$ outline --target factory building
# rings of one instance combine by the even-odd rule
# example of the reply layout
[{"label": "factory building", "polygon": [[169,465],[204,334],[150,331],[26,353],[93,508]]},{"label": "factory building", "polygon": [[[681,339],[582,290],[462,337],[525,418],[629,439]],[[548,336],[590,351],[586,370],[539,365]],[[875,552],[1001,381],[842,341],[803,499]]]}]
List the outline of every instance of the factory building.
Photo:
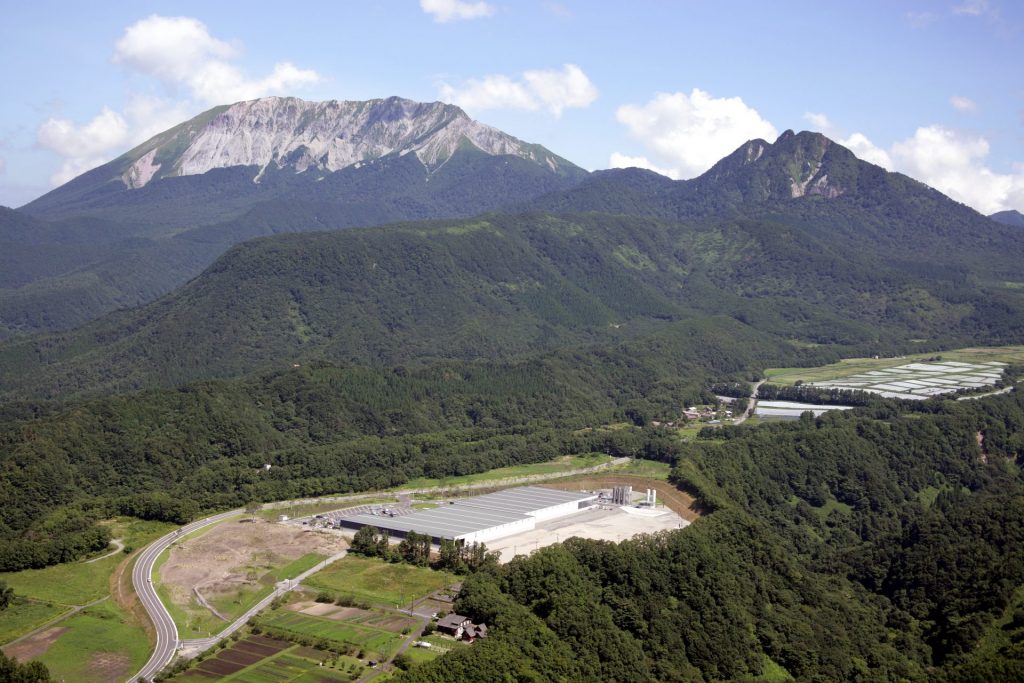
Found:
[{"label": "factory building", "polygon": [[410,514],[394,517],[369,514],[360,514],[338,518],[338,527],[357,530],[365,526],[373,526],[388,533],[394,538],[403,538],[411,531],[430,535],[435,543],[440,543],[441,539],[451,539],[467,543],[486,542],[532,530],[539,521],[565,516],[594,505],[598,494],[562,491],[540,487],[526,486],[454,501],[436,508],[420,510]]}]

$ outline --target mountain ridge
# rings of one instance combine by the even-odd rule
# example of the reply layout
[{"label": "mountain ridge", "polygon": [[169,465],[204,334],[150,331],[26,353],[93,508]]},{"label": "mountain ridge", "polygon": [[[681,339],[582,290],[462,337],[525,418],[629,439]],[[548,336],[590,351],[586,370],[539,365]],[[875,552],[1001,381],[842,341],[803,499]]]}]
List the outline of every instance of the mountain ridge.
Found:
[{"label": "mountain ridge", "polygon": [[[436,170],[466,145],[492,156],[513,155],[537,164],[559,175],[573,175],[580,169],[539,145],[531,144],[473,120],[457,106],[438,102],[422,103],[393,96],[376,100],[312,102],[293,97],[267,97],[214,107],[153,137],[111,161],[81,175],[66,184],[81,192],[81,186],[93,191],[114,192],[118,189],[140,189],[155,180],[204,174],[212,170],[236,167],[256,167],[252,180],[258,182],[269,167],[290,168],[297,174],[308,172],[328,173],[395,155],[414,153],[428,171]],[[60,206],[63,185],[20,208],[30,213],[46,213]]]},{"label": "mountain ridge", "polygon": [[336,229],[413,220],[464,217],[495,209],[510,201],[523,201],[577,183],[587,172],[546,149],[471,120],[460,108],[440,103],[419,103],[394,97],[366,102],[307,102],[294,98],[268,98],[215,107],[156,136],[110,162],[85,173],[22,208],[0,212],[0,264],[10,266],[0,277],[0,338],[14,334],[69,329],[116,309],[148,302],[195,277],[234,243],[278,232]]}]

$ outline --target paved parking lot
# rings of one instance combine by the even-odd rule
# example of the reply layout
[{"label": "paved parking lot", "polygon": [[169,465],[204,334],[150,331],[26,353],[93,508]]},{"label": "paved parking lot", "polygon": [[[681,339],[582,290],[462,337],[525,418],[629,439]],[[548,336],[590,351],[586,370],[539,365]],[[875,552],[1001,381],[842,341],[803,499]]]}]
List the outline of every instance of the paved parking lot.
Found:
[{"label": "paved parking lot", "polygon": [[667,508],[647,509],[628,507],[596,508],[566,517],[540,522],[534,530],[488,542],[487,549],[501,551],[501,562],[507,562],[518,554],[528,554],[541,547],[545,547],[575,536],[598,540],[621,541],[640,534],[685,527],[690,523]]}]

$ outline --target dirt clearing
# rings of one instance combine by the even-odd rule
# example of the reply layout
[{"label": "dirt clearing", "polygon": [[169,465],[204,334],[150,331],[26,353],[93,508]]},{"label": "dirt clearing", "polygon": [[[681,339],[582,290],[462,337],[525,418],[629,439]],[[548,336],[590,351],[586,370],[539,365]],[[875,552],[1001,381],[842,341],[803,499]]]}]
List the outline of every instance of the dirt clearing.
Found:
[{"label": "dirt clearing", "polygon": [[87,678],[104,681],[116,681],[126,679],[132,672],[132,663],[130,658],[124,654],[109,652],[98,652],[91,655],[84,671]]},{"label": "dirt clearing", "polygon": [[7,655],[15,658],[22,662],[26,662],[44,655],[57,640],[69,628],[63,627],[53,627],[40,632],[11,645],[3,646],[2,651]]},{"label": "dirt clearing", "polygon": [[216,526],[202,535],[181,541],[170,548],[168,559],[159,569],[160,582],[169,590],[171,598],[176,604],[187,606],[192,602],[194,589],[200,590],[203,596],[212,601],[243,588],[274,584],[271,572],[307,554],[316,553],[329,556],[345,548],[345,543],[339,536],[325,533],[307,532],[295,527],[258,520],[253,522],[230,521]]}]

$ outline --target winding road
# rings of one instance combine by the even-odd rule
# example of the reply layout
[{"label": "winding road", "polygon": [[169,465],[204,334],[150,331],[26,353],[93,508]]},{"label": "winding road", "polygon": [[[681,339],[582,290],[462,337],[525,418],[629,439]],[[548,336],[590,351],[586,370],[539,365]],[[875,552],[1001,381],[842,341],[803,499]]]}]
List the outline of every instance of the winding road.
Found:
[{"label": "winding road", "polygon": [[149,681],[171,661],[178,646],[178,633],[175,623],[160,599],[152,581],[154,565],[161,553],[180,537],[238,514],[243,510],[232,510],[188,524],[160,538],[149,546],[139,555],[132,572],[132,580],[133,586],[143,606],[153,623],[156,634],[156,646],[148,662],[130,681]]}]

